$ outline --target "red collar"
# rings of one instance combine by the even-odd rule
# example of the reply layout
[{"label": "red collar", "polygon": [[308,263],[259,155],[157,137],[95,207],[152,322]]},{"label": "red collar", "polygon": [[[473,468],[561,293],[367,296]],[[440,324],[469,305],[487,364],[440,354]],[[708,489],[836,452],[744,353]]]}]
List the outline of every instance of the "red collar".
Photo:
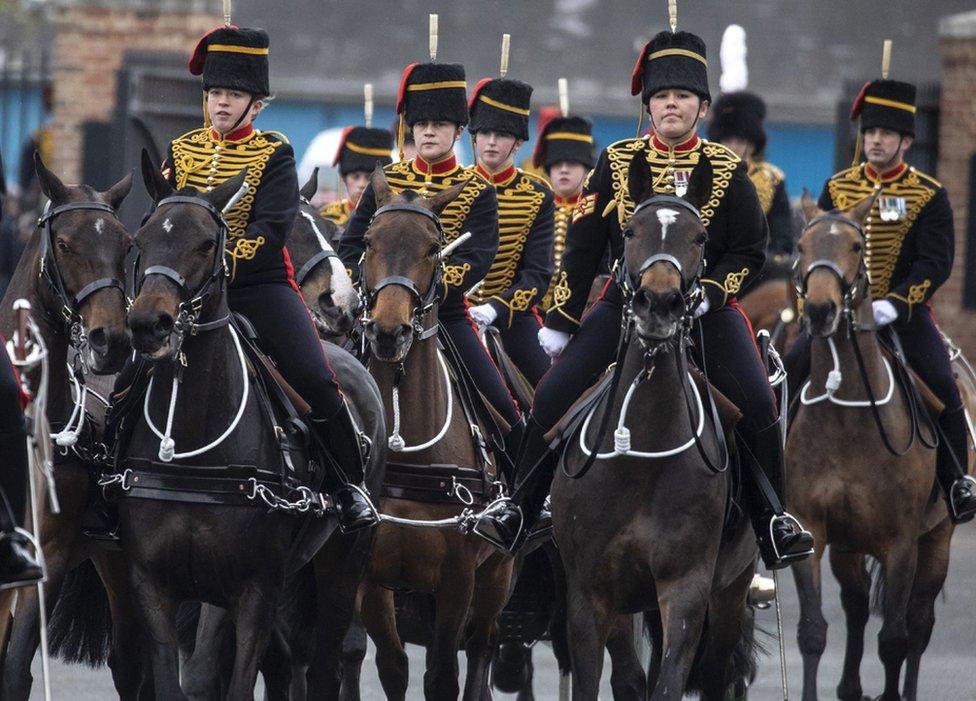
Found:
[{"label": "red collar", "polygon": [[555,195],[555,204],[557,207],[561,206],[565,206],[574,205],[578,203],[580,199],[581,195],[581,191],[568,198],[564,198],[557,195]]},{"label": "red collar", "polygon": [[434,163],[429,163],[418,154],[414,157],[413,167],[417,172],[423,175],[442,175],[452,171],[458,167],[457,160],[453,150],[441,160]]},{"label": "red collar", "polygon": [[517,175],[517,169],[512,163],[508,167],[497,173],[490,173],[479,161],[475,167],[475,171],[489,182],[496,186],[503,186],[508,184]]},{"label": "red collar", "polygon": [[875,169],[869,163],[865,163],[865,174],[868,179],[874,182],[889,182],[895,180],[905,172],[909,167],[904,161],[897,166],[879,175]]},{"label": "red collar", "polygon": [[352,200],[351,197],[347,197],[345,203],[346,208],[350,213],[356,209],[357,203]]},{"label": "red collar", "polygon": [[650,138],[651,146],[656,150],[668,153],[672,151],[680,153],[694,150],[699,144],[701,140],[695,132],[688,140],[676,146],[672,147],[662,141],[657,137],[656,133],[651,133]]},{"label": "red collar", "polygon": [[254,131],[253,124],[249,124],[239,128],[222,137],[215,129],[211,128],[210,133],[211,139],[215,141],[239,141],[251,135]]}]

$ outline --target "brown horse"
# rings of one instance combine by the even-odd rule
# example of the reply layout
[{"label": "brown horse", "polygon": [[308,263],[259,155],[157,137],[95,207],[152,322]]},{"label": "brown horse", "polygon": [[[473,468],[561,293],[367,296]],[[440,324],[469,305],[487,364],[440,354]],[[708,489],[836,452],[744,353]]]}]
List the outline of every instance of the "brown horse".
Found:
[{"label": "brown horse", "polygon": [[[48,417],[55,430],[63,428],[74,407],[68,361],[72,348],[82,365],[99,374],[119,371],[129,348],[125,331],[124,259],[131,239],[115,213],[132,186],[129,175],[103,193],[86,186],[66,186],[35,156],[39,183],[51,203],[37,234],[30,240],[0,306],[0,332],[9,337],[15,328],[11,303],[21,297],[29,299],[48,350],[50,367]],[[81,520],[89,500],[90,468],[74,450],[68,449],[57,459],[54,474],[61,512],[55,516],[44,507],[39,515],[42,547],[46,562],[45,606],[48,613],[56,606],[67,571],[91,557],[108,591],[113,623],[113,644],[108,660],[121,698],[135,698],[142,680],[139,661],[141,635],[134,612],[121,553],[101,550],[81,534]],[[2,699],[28,699],[32,680],[30,665],[39,643],[37,589],[20,589],[4,661]],[[13,594],[4,591],[2,611],[4,624]]]},{"label": "brown horse", "polygon": [[[365,334],[372,352],[369,368],[377,383],[387,409],[387,425],[415,447],[427,440],[428,446],[411,454],[410,447],[389,454],[387,477],[401,454],[417,466],[458,466],[469,469],[479,465],[479,452],[472,440],[472,426],[465,417],[456,386],[447,379],[449,373],[438,348],[436,300],[444,241],[437,215],[460,193],[463,183],[427,199],[410,193],[394,196],[380,168],[371,177],[379,212],[366,235],[367,248],[361,285],[369,300]],[[459,693],[457,651],[467,622],[467,671],[464,700],[489,699],[488,670],[497,618],[507,599],[513,560],[498,553],[479,538],[450,529],[417,529],[384,523],[378,527],[369,566],[361,589],[363,622],[376,645],[379,676],[388,699],[404,700],[408,682],[407,659],[395,624],[393,588],[433,594],[436,604],[433,644],[428,650],[424,687],[427,700],[455,699]],[[452,519],[462,513],[462,503],[428,503],[408,499],[382,498],[381,510],[385,516],[422,520]]]},{"label": "brown horse", "polygon": [[[815,537],[815,556],[793,566],[801,609],[798,640],[804,663],[804,701],[817,699],[817,668],[826,644],[827,623],[822,614],[820,560],[830,544],[830,564],[841,586],[841,597],[847,620],[847,639],[843,674],[837,692],[841,700],[863,699],[859,673],[872,580],[865,567],[866,555],[878,560],[884,585],[880,602],[884,621],[878,637],[879,655],[885,669],[884,701],[916,698],[919,659],[929,640],[934,621],[934,601],[946,577],[952,525],[942,501],[933,498],[936,453],[914,438],[918,427],[907,397],[898,390],[874,330],[861,223],[873,204],[873,197],[844,212],[821,212],[807,194],[802,205],[809,221],[799,242],[803,321],[812,338],[810,381],[804,386],[786,447],[787,487],[793,511]],[[907,657],[908,665],[903,697],[899,693],[900,671]],[[860,362],[871,389],[870,395],[861,379]],[[872,421],[872,401],[876,405],[879,421]]]},{"label": "brown horse", "polygon": [[745,293],[739,301],[743,312],[748,318],[755,331],[766,330],[770,335],[770,342],[782,353],[791,347],[799,332],[797,301],[797,296],[788,262],[768,259],[759,282]]}]

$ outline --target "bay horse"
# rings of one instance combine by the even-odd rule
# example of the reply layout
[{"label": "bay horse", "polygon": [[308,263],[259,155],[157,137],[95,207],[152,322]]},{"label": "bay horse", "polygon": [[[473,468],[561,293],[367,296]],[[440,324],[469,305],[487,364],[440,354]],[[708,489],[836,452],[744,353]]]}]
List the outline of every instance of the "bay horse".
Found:
[{"label": "bay horse", "polygon": [[748,318],[753,329],[757,331],[764,330],[770,334],[770,342],[782,355],[791,347],[799,332],[799,314],[796,291],[792,278],[792,267],[789,262],[775,259],[768,259],[759,281],[744,294],[739,301],[742,310]]},{"label": "bay horse", "polygon": [[[400,445],[392,444],[387,464],[387,480],[401,455],[408,458],[418,474],[438,468],[463,469],[469,474],[483,462],[472,436],[485,430],[463,412],[462,398],[439,348],[436,295],[441,287],[440,272],[445,242],[438,215],[462,191],[463,182],[428,199],[410,192],[393,194],[380,167],[370,176],[378,207],[366,236],[366,251],[360,284],[366,299],[365,337],[371,350],[368,368],[376,380],[387,409],[387,423],[401,439]],[[435,599],[434,642],[428,649],[424,689],[426,699],[441,701],[457,698],[459,691],[457,653],[466,626],[467,673],[463,698],[471,701],[490,698],[488,671],[495,634],[495,622],[508,596],[513,561],[477,537],[459,532],[457,528],[410,528],[385,522],[378,526],[371,558],[361,589],[363,623],[376,645],[379,677],[388,699],[403,701],[408,686],[408,663],[396,625],[394,588],[429,594]],[[384,516],[425,521],[456,519],[466,507],[459,501],[434,503],[407,498],[383,497],[379,506]],[[452,489],[452,481],[447,481],[440,494]]]},{"label": "bay horse", "polygon": [[[693,311],[702,295],[699,284],[706,233],[697,210],[710,196],[712,173],[706,161],[694,168],[685,197],[654,195],[647,164],[635,158],[629,168],[628,185],[633,202],[639,203],[625,230],[624,254],[616,269],[624,300],[621,339],[610,390],[588,409],[582,426],[570,434],[551,491],[554,534],[565,569],[573,700],[596,701],[607,643],[614,662],[611,682],[616,698],[681,699],[694,685],[706,700],[722,700],[738,671],[731,662],[737,646],[748,644],[744,629],[747,593],[758,550],[747,518],[726,520],[728,502],[734,492],[733,474],[719,436],[724,429],[710,420],[708,394],[694,384],[685,361]],[[643,613],[658,645],[648,680],[625,636],[613,635],[623,615]]]},{"label": "bay horse", "polygon": [[[899,390],[875,331],[866,268],[863,223],[874,201],[873,196],[845,211],[822,212],[806,193],[802,204],[808,222],[800,240],[798,278],[803,304],[803,324],[812,338],[810,376],[801,393],[786,447],[786,481],[792,509],[814,536],[815,556],[792,566],[801,608],[797,636],[804,667],[803,701],[816,700],[818,663],[826,645],[827,622],[822,615],[820,560],[830,544],[830,565],[840,584],[847,629],[844,668],[837,692],[839,699],[863,699],[859,670],[863,652],[864,630],[870,611],[871,577],[865,567],[865,555],[877,559],[884,584],[880,604],[884,620],[878,636],[879,656],[886,672],[882,701],[917,698],[918,662],[928,642],[934,623],[934,603],[947,573],[952,526],[944,503],[934,495],[936,452],[924,444],[917,417],[906,394]],[[899,690],[901,669],[907,658],[909,662],[902,696]]]},{"label": "bay horse", "polygon": [[[81,397],[71,397],[75,372],[114,373],[121,368],[128,351],[125,323],[124,261],[131,239],[116,213],[131,187],[131,173],[102,193],[86,185],[65,185],[35,154],[34,161],[40,187],[50,202],[24,252],[0,305],[0,333],[10,338],[16,326],[12,310],[13,301],[22,297],[29,300],[49,354],[48,418],[54,429],[62,431],[62,452],[56,459],[54,478],[61,513],[55,515],[47,509],[47,492],[41,490],[40,540],[46,563],[47,579],[44,588],[44,604],[49,615],[57,603],[68,571],[91,558],[106,588],[112,615],[112,641],[108,660],[120,698],[135,699],[143,679],[140,666],[141,632],[134,610],[121,553],[103,550],[82,535],[81,522],[89,501],[92,466],[82,457],[95,450],[80,434],[85,412]],[[36,587],[18,589],[16,607],[3,660],[2,699],[28,699],[32,683],[31,664],[39,644],[39,605]],[[6,629],[15,590],[0,594],[0,628]],[[73,357],[74,369],[68,367],[69,357]]]}]

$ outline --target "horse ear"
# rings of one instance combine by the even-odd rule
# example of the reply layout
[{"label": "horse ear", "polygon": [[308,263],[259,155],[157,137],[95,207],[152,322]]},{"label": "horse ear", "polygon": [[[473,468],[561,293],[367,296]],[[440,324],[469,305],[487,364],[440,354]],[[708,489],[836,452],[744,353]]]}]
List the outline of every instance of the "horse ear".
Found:
[{"label": "horse ear", "polygon": [[709,159],[701,157],[689,176],[688,188],[682,198],[693,205],[696,209],[701,210],[711,197],[713,178],[713,167]]},{"label": "horse ear", "polygon": [[810,194],[805,186],[802,191],[801,202],[801,208],[806,222],[808,223],[817,217],[822,215],[825,213],[819,207],[816,202]]},{"label": "horse ear", "polygon": [[226,181],[209,192],[205,194],[205,198],[219,211],[223,211],[229,202],[240,189],[245,181],[248,170],[246,166],[241,172]]},{"label": "horse ear", "polygon": [[68,198],[68,191],[66,187],[59,178],[46,167],[38,151],[34,151],[33,157],[35,168],[42,191],[46,195],[53,205],[65,202]]},{"label": "horse ear", "polygon": [[641,151],[630,160],[628,175],[628,191],[632,202],[637,205],[650,197],[653,193],[653,186],[650,168],[644,151]]},{"label": "horse ear", "polygon": [[447,189],[442,191],[428,200],[428,205],[433,212],[439,216],[443,211],[461,192],[467,184],[465,180]]},{"label": "horse ear", "polygon": [[141,158],[142,173],[144,185],[153,202],[157,202],[170,194],[173,190],[172,186],[162,175],[146,149],[142,149]]},{"label": "horse ear", "polygon": [[114,209],[118,209],[131,190],[133,179],[133,173],[130,171],[127,175],[107,190],[100,194],[104,201]]},{"label": "horse ear", "polygon": [[381,164],[378,161],[370,177],[373,190],[375,204],[377,209],[388,204],[394,196],[386,178],[385,173]]},{"label": "horse ear", "polygon": [[315,167],[311,174],[309,179],[302,187],[300,191],[300,196],[309,202],[316,193],[318,189],[318,179],[319,167]]},{"label": "horse ear", "polygon": [[874,190],[871,195],[865,198],[849,209],[843,210],[843,214],[855,222],[862,223],[866,220],[875,202],[881,191],[880,188]]}]

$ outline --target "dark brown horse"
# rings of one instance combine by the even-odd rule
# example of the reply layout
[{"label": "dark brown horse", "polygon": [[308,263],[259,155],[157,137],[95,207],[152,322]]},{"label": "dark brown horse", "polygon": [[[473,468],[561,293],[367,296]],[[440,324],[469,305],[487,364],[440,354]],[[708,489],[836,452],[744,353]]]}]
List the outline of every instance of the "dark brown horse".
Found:
[{"label": "dark brown horse", "polygon": [[[115,213],[132,186],[130,174],[103,193],[86,186],[66,186],[35,156],[38,179],[51,204],[23,255],[0,307],[0,332],[9,338],[15,328],[11,303],[21,297],[29,299],[49,353],[50,371],[47,417],[56,430],[63,429],[74,409],[71,376],[68,366],[69,352],[78,356],[79,366],[101,374],[119,371],[128,350],[125,328],[124,259],[131,239]],[[75,450],[66,447],[54,470],[60,513],[56,515],[43,508],[40,514],[41,543],[46,561],[45,607],[52,612],[68,571],[91,557],[107,589],[112,612],[113,643],[108,660],[121,698],[136,698],[141,681],[139,625],[134,614],[122,554],[101,550],[81,534],[81,521],[89,500],[90,469]],[[39,642],[37,589],[20,589],[4,660],[1,698],[28,699],[32,681],[30,666]],[[13,597],[13,589],[0,598],[4,627]],[[83,439],[77,446],[81,453],[86,447]]]},{"label": "dark brown horse", "polygon": [[[734,484],[718,437],[723,428],[710,425],[707,395],[696,389],[684,362],[692,311],[698,303],[700,273],[706,234],[697,210],[711,191],[711,169],[699,166],[692,172],[686,198],[653,194],[648,165],[635,159],[628,174],[632,201],[640,203],[629,223],[619,281],[624,296],[625,350],[616,367],[619,391],[611,391],[589,410],[588,419],[568,440],[562,472],[557,472],[551,491],[554,533],[566,571],[568,624],[574,700],[596,700],[606,644],[610,641],[614,665],[611,681],[616,698],[681,699],[689,688],[694,659],[699,656],[694,685],[705,699],[722,700],[737,671],[732,663],[734,650],[742,643],[746,596],[756,558],[756,545],[749,523],[742,517],[726,525],[727,504]],[[620,629],[621,615],[645,612],[658,646],[648,681]]]},{"label": "dark brown horse", "polygon": [[[916,699],[919,660],[929,640],[934,621],[934,602],[946,576],[952,525],[942,500],[933,499],[936,453],[913,438],[917,430],[906,395],[898,390],[888,361],[884,358],[875,332],[865,265],[865,243],[860,225],[874,203],[871,197],[847,211],[826,213],[819,210],[807,194],[802,205],[809,222],[798,245],[803,296],[803,323],[813,338],[810,379],[804,386],[786,446],[787,486],[792,509],[814,536],[815,556],[793,567],[801,609],[798,640],[804,663],[804,701],[817,699],[817,668],[826,644],[827,622],[822,615],[820,560],[830,544],[830,564],[841,586],[841,597],[847,620],[847,637],[843,674],[836,693],[843,700],[862,700],[859,668],[863,652],[864,628],[868,619],[871,578],[865,566],[866,555],[878,560],[884,583],[880,604],[884,618],[878,638],[879,655],[886,671],[883,700]],[[899,690],[900,672],[908,659],[903,697]],[[871,402],[875,400],[882,430],[872,419]],[[872,393],[867,392],[858,366],[859,356]]]},{"label": "dark brown horse", "polygon": [[[366,235],[367,249],[361,283],[370,300],[365,334],[372,351],[369,367],[379,386],[388,411],[387,423],[406,443],[388,456],[388,476],[394,461],[408,461],[418,466],[476,468],[480,463],[479,452],[472,440],[472,427],[461,409],[461,400],[439,349],[436,333],[437,307],[435,300],[444,243],[437,216],[459,193],[464,183],[426,199],[412,193],[394,196],[380,168],[371,177],[379,212]],[[392,590],[398,587],[434,595],[436,612],[433,644],[428,650],[424,689],[427,700],[455,699],[459,693],[457,652],[466,626],[467,673],[464,700],[489,699],[488,668],[494,641],[495,622],[507,599],[513,561],[474,536],[461,534],[457,529],[409,528],[384,522],[378,527],[371,560],[361,589],[363,622],[376,645],[379,676],[388,699],[404,700],[408,682],[407,660],[396,626]],[[384,516],[430,521],[459,517],[464,503],[430,503],[408,499],[383,498],[380,505]]]}]

